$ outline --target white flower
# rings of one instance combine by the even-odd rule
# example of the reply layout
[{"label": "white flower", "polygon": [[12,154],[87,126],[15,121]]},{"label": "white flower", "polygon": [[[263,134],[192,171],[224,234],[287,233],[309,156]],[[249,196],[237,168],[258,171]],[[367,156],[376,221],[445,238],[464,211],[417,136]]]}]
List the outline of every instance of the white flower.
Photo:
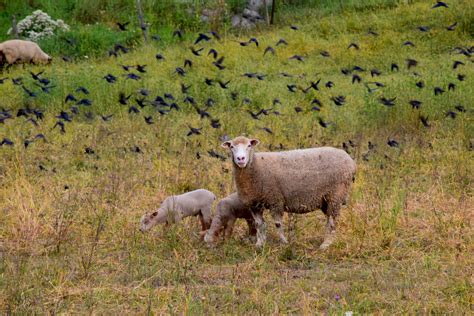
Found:
[{"label": "white flower", "polygon": [[[69,26],[65,24],[63,20],[54,20],[46,13],[40,10],[36,10],[30,15],[26,17],[22,20],[17,23],[17,28],[19,35],[27,38],[34,41],[38,40],[42,38],[49,37],[53,36],[55,31],[60,30],[69,30]],[[6,34],[11,34],[12,30],[10,28]]]}]

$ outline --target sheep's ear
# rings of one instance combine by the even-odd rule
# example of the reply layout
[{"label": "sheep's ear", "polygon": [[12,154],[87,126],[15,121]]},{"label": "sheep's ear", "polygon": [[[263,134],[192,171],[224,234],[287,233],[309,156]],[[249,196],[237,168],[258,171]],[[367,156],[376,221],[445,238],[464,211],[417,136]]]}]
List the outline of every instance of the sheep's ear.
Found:
[{"label": "sheep's ear", "polygon": [[230,148],[231,144],[231,142],[229,141],[225,141],[227,142],[223,142],[221,145],[221,147],[226,148]]},{"label": "sheep's ear", "polygon": [[156,217],[158,214],[158,212],[155,212],[151,214],[153,216],[151,217]]},{"label": "sheep's ear", "polygon": [[253,147],[257,146],[260,142],[258,139],[251,139],[250,142],[251,146]]}]

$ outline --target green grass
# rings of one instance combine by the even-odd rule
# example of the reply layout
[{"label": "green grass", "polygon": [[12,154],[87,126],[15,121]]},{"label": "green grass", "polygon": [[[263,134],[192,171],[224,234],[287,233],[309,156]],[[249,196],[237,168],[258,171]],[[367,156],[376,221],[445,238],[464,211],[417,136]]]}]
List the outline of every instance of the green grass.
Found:
[{"label": "green grass", "polygon": [[[27,71],[42,71],[57,87],[32,99],[10,81],[0,85],[0,107],[16,111],[27,106],[43,109],[46,118],[36,128],[22,117],[0,123],[0,139],[10,138],[16,145],[0,147],[0,312],[30,315],[34,313],[157,314],[344,314],[347,310],[359,314],[472,314],[473,232],[472,228],[473,138],[472,106],[474,97],[472,61],[451,51],[454,46],[474,46],[471,24],[474,16],[473,4],[465,0],[450,2],[450,9],[431,10],[432,1],[400,2],[378,7],[377,2],[363,10],[352,7],[323,12],[318,7],[289,10],[280,15],[282,26],[237,35],[222,29],[222,41],[205,43],[203,57],[194,57],[189,49],[195,36],[189,32],[185,41],[141,46],[135,42],[133,51],[116,59],[97,54],[67,64],[57,58],[50,66],[14,67],[2,76],[24,77],[25,86],[39,93]],[[350,150],[359,167],[348,206],[342,209],[337,241],[326,253],[318,250],[324,234],[324,217],[319,211],[284,219],[290,246],[278,244],[276,232],[269,223],[269,242],[261,252],[245,239],[246,225],[238,221],[234,237],[209,250],[199,239],[197,219],[187,219],[181,224],[143,234],[138,231],[139,216],[157,207],[165,196],[203,187],[215,192],[219,199],[233,192],[230,160],[223,162],[206,154],[211,148],[225,155],[218,139],[225,134],[236,136],[243,133],[261,139],[261,152],[283,146],[289,149],[327,145],[339,147],[350,139],[357,145]],[[132,94],[131,105],[140,87],[151,90],[151,98],[171,92],[182,109],[162,116],[148,105],[138,115],[127,114],[128,106],[118,104],[119,91]],[[58,112],[71,107],[63,101],[68,93],[92,99],[92,107],[82,107],[62,136],[54,126]],[[192,85],[189,90],[201,109],[209,96],[217,102],[207,111],[223,125],[215,130],[184,99],[180,84]],[[341,69],[357,65],[364,68],[363,82],[378,80],[387,87],[369,94],[363,84],[352,84],[350,76],[341,75]],[[147,64],[147,71],[138,82],[124,79],[120,64],[131,65]],[[262,116],[255,122],[246,111],[272,107],[272,99],[279,98],[283,104],[273,106],[281,115]],[[320,91],[290,93],[285,85],[293,83],[303,87],[321,77]],[[225,57],[223,72],[211,65],[212,58],[206,55],[211,46]],[[276,56],[263,56],[263,50],[283,37],[289,42],[289,47],[278,46]],[[228,90],[205,85],[204,77],[231,80]],[[195,63],[183,78],[172,73],[181,65],[186,57]],[[242,47],[236,42],[252,36],[258,37],[261,47]],[[452,120],[445,113],[460,103],[468,110]],[[449,82],[456,83],[456,89],[435,97],[433,91],[435,85],[446,89]],[[240,76],[250,71],[268,74],[263,82]],[[381,106],[378,97],[397,97],[395,107]],[[24,148],[23,141],[43,132],[47,141],[38,140]],[[310,110],[313,97],[323,102],[320,114]],[[187,137],[188,126],[202,127],[202,135]],[[330,97],[345,94],[346,104],[336,107]],[[112,86],[101,78],[110,72],[120,78]],[[409,57],[419,61],[419,65],[408,72],[405,61]],[[413,110],[407,101],[414,99],[424,102],[419,110]],[[287,58],[294,54],[306,55],[304,64]],[[90,89],[88,97],[74,91],[80,85]],[[383,74],[373,79],[367,71],[377,67]],[[375,150],[364,160],[369,141],[376,144]],[[453,33],[443,29],[456,20],[460,23]],[[428,116],[431,127],[423,127],[418,115]],[[318,117],[333,123],[327,129],[318,125]],[[78,38],[95,46],[94,34]],[[418,25],[432,26],[430,33],[416,31]],[[389,137],[399,141],[399,149],[386,144]],[[358,42],[360,51],[346,49],[350,42]],[[146,125],[142,116],[153,116],[154,125]],[[452,71],[453,61],[461,60],[466,64]],[[104,123],[99,115],[114,114],[112,120]],[[389,70],[393,61],[401,67],[397,73]],[[96,114],[91,122],[84,117],[87,110]],[[421,90],[414,85],[420,78],[427,86]],[[295,32],[283,24],[297,24],[301,29]],[[415,48],[401,46],[406,39],[415,43]],[[379,32],[378,38],[366,34],[369,28]],[[167,60],[158,63],[154,54],[161,53]],[[336,84],[331,90],[323,86],[329,79]],[[330,51],[331,59],[319,55],[320,50]],[[289,79],[278,74],[284,71],[296,76]],[[467,76],[464,82],[456,79],[458,72]],[[96,153],[87,155],[84,148],[91,147]],[[274,134],[269,134],[260,128],[269,126]],[[237,100],[232,99],[229,92],[238,92]],[[304,110],[296,114],[296,105]]]}]

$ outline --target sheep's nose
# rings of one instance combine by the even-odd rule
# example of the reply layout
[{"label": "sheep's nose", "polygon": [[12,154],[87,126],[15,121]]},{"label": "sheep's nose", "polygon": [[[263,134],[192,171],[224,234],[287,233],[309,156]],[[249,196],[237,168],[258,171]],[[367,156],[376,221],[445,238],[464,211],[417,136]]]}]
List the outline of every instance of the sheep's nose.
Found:
[{"label": "sheep's nose", "polygon": [[237,159],[237,161],[242,162],[246,161],[245,160],[245,156],[238,156]]}]

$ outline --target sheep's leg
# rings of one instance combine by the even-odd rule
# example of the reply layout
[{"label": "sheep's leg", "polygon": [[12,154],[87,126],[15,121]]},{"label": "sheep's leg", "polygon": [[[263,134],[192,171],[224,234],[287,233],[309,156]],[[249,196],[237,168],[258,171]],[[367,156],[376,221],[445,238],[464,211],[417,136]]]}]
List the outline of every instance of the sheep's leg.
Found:
[{"label": "sheep's leg", "polygon": [[273,217],[276,228],[279,235],[280,241],[285,244],[289,243],[288,242],[284,234],[283,223],[283,214],[279,212],[275,213],[272,213],[272,217]]},{"label": "sheep's leg", "polygon": [[206,230],[210,228],[211,226],[212,219],[211,214],[211,207],[200,210],[200,217],[203,228],[204,227],[206,228],[202,230]]},{"label": "sheep's leg", "polygon": [[256,245],[257,247],[261,247],[265,244],[266,240],[266,227],[265,223],[263,219],[263,213],[262,211],[258,211],[256,212],[252,212],[255,221],[257,232],[257,240]]},{"label": "sheep's leg", "polygon": [[341,203],[329,202],[327,204],[327,210],[325,213],[327,217],[326,230],[324,240],[320,247],[321,250],[326,250],[334,241],[336,237],[336,221],[339,214],[339,210],[341,205]]},{"label": "sheep's leg", "polygon": [[257,232],[256,225],[255,226],[255,221],[252,219],[246,219],[247,225],[248,225],[249,233],[248,231],[249,236],[256,236]]}]

